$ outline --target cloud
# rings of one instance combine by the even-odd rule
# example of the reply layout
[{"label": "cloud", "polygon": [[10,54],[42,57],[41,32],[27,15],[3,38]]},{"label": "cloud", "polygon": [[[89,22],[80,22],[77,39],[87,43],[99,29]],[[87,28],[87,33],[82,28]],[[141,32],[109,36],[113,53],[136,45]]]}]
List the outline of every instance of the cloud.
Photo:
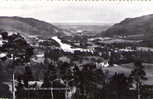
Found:
[{"label": "cloud", "polygon": [[0,16],[14,16],[31,17],[35,18],[49,22],[77,22],[88,23],[86,22],[93,23],[115,23],[120,21],[128,17],[135,17],[147,14],[152,14],[153,12],[153,8],[152,4],[153,2],[128,2],[66,2],[58,1],[60,2],[42,1],[31,1],[27,0],[19,1],[18,0],[14,1],[2,1],[0,0],[1,1],[0,6]]}]

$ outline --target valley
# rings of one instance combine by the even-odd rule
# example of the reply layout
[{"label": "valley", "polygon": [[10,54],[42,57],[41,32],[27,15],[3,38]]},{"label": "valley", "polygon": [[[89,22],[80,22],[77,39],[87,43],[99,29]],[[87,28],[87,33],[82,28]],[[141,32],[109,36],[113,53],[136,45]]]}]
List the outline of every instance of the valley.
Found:
[{"label": "valley", "polygon": [[[86,92],[90,88],[94,87],[94,90],[102,90],[108,87],[107,84],[112,79],[110,78],[119,75],[127,77],[128,81],[130,75],[137,64],[144,67],[144,71],[146,74],[147,80],[141,81],[145,85],[153,85],[153,71],[152,73],[153,65],[153,44],[151,36],[151,30],[143,29],[141,24],[140,29],[134,29],[128,24],[131,24],[139,28],[136,24],[138,20],[146,16],[142,16],[135,19],[125,19],[120,23],[112,25],[98,24],[89,25],[73,24],[52,24],[35,19],[31,18],[11,17],[0,17],[0,22],[2,22],[0,25],[0,63],[1,69],[0,69],[2,76],[0,80],[1,85],[0,86],[5,87],[6,85],[10,85],[12,78],[12,73],[16,74],[15,75],[15,79],[22,84],[21,81],[41,81],[41,86],[45,88],[47,86],[53,86],[48,84],[55,80],[59,80],[64,83],[68,83],[70,88],[74,88],[78,87],[80,91],[83,85],[84,85]],[[27,82],[24,82],[24,86],[28,89],[30,85]],[[85,86],[84,83],[91,85],[91,87]],[[153,15],[149,15],[149,18],[153,19]],[[84,79],[88,79],[89,83],[84,81]],[[144,31],[149,33],[146,35]],[[66,81],[71,81],[73,82],[69,83]],[[92,91],[88,92],[92,94]],[[110,90],[111,88],[106,89]],[[130,21],[132,20],[132,24]]]}]

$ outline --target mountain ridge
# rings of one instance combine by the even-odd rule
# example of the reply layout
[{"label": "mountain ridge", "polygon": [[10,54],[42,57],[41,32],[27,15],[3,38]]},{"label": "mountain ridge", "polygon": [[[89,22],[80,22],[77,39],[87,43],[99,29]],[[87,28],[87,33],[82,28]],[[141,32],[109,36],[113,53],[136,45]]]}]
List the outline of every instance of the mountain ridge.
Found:
[{"label": "mountain ridge", "polygon": [[50,37],[55,36],[60,36],[65,35],[63,30],[51,24],[44,21],[39,20],[32,18],[26,18],[14,16],[15,17],[10,17],[2,16],[4,17],[0,17],[0,29],[6,31],[11,31],[18,32],[24,35],[28,34],[31,35],[38,35],[42,37],[46,37],[46,38],[50,36]]},{"label": "mountain ridge", "polygon": [[151,39],[153,36],[153,14],[149,14],[151,15],[146,15],[138,17],[132,18],[127,18],[125,19],[119,23],[117,23],[115,24],[104,32],[104,35],[107,36],[113,37],[114,36],[128,36],[132,37],[132,35],[136,36],[133,38],[140,39]]}]

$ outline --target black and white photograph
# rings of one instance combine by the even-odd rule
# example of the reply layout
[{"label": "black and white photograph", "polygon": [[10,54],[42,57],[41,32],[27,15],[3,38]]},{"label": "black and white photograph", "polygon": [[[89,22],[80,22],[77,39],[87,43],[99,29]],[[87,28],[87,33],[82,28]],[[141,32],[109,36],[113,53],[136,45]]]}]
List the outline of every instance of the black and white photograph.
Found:
[{"label": "black and white photograph", "polygon": [[0,0],[0,76],[0,99],[153,99],[153,10],[152,1],[108,1],[73,1],[67,0],[63,1],[49,0]]}]

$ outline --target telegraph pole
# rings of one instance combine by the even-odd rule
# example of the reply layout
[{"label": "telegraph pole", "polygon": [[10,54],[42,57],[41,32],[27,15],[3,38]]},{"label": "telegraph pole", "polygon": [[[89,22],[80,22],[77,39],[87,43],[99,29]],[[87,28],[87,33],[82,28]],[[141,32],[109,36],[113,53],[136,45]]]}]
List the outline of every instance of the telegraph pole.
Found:
[{"label": "telegraph pole", "polygon": [[51,95],[52,99],[54,99],[53,90],[53,82],[51,82],[52,86],[51,91]]},{"label": "telegraph pole", "polygon": [[141,99],[140,90],[140,86],[138,82],[138,99]]},{"label": "telegraph pole", "polygon": [[51,95],[52,99],[54,99],[53,92],[53,88],[51,88]]},{"label": "telegraph pole", "polygon": [[15,93],[15,77],[13,72],[13,79],[12,86],[13,98],[14,99],[16,98]]},{"label": "telegraph pole", "polygon": [[68,82],[66,80],[66,90],[65,95],[65,99],[68,99],[68,94],[67,90],[68,86]]},{"label": "telegraph pole", "polygon": [[[12,86],[13,98],[14,99],[16,98],[15,93],[15,70],[13,70],[13,72],[12,77],[13,75],[12,80],[13,78]],[[14,53],[14,51],[12,55],[14,56],[12,56],[13,58],[13,65],[14,65],[14,59],[15,61]],[[13,66],[13,67],[14,67],[14,66]]]}]

